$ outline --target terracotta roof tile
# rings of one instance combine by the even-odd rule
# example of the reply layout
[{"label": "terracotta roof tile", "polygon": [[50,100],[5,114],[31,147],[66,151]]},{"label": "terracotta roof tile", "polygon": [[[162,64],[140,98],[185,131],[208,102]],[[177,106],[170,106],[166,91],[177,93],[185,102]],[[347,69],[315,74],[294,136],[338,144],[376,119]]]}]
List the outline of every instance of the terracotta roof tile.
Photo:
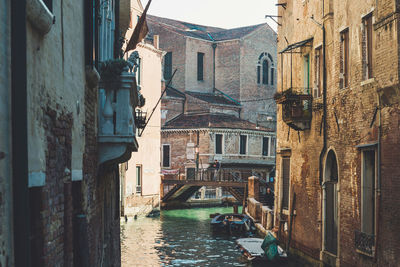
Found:
[{"label": "terracotta roof tile", "polygon": [[[150,39],[154,34],[154,25],[157,24],[176,32],[183,35],[201,39],[209,41],[222,41],[227,40],[238,39],[250,33],[255,30],[259,27],[267,24],[267,23],[250,26],[243,27],[231,29],[225,29],[195,24],[190,23],[171,19],[164,18],[151,15],[147,15],[147,22],[149,29],[149,35]],[[271,29],[272,33],[274,31]]]},{"label": "terracotta roof tile", "polygon": [[210,128],[214,128],[237,129],[247,130],[264,131],[273,132],[273,130],[264,127],[258,126],[254,123],[236,117],[232,115],[215,113],[205,113],[201,114],[183,114],[167,122],[161,129],[187,129]]},{"label": "terracotta roof tile", "polygon": [[216,104],[220,104],[231,105],[240,106],[239,102],[235,102],[229,99],[223,95],[221,94],[208,93],[204,93],[187,91],[185,93],[196,98],[206,102]]}]

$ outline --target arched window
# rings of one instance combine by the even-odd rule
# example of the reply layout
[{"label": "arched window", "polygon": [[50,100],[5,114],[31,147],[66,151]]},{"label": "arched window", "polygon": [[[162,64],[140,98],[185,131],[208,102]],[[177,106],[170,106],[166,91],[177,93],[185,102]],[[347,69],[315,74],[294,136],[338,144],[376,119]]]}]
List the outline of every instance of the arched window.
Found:
[{"label": "arched window", "polygon": [[269,85],[273,85],[274,83],[274,65],[272,56],[268,53],[264,52],[259,57],[258,63],[257,66],[257,83],[260,84]]},{"label": "arched window", "polygon": [[267,59],[264,59],[262,65],[263,72],[262,81],[263,84],[268,84],[268,73],[269,69],[268,71],[269,65]]}]

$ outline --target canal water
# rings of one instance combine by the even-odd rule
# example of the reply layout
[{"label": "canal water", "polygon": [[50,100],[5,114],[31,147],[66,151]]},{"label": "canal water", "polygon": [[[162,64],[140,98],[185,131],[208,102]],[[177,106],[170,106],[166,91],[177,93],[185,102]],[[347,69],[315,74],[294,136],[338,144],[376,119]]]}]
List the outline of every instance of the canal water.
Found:
[{"label": "canal water", "polygon": [[[226,208],[199,208],[176,210],[161,211],[160,217],[154,218],[139,218],[136,220],[131,219],[126,223],[121,223],[121,258],[123,267],[138,266],[210,266],[214,267],[225,266],[278,266],[277,264],[261,264],[253,265],[245,260],[240,253],[235,247],[235,238],[229,237],[213,236],[210,229],[210,220],[209,215],[213,213],[229,213],[233,211],[232,207]],[[279,266],[304,266],[304,265],[294,262],[289,262]]]}]

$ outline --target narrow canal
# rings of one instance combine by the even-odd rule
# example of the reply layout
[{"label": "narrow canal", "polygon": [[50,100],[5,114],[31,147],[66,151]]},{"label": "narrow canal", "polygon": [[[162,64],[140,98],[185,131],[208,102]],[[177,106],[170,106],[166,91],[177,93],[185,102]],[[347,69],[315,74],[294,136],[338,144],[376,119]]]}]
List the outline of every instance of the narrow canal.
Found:
[{"label": "narrow canal", "polygon": [[[209,215],[216,212],[223,213],[232,212],[232,207],[226,208],[203,208],[176,210],[162,211],[160,217],[156,218],[139,218],[136,220],[131,219],[126,223],[121,223],[121,254],[123,267],[138,266],[211,266],[215,267],[224,266],[279,266],[276,264],[262,264],[252,265],[242,258],[240,253],[235,247],[235,238],[213,236],[210,230],[210,220]],[[303,266],[305,265],[294,262],[288,262],[280,266]]]}]

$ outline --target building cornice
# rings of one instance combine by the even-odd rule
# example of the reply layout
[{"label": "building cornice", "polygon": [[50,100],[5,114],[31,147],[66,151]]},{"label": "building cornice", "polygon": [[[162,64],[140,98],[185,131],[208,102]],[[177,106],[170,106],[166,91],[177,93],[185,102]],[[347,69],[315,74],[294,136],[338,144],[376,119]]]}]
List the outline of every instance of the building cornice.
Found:
[{"label": "building cornice", "polygon": [[255,130],[243,129],[239,129],[219,128],[188,128],[186,129],[161,129],[162,134],[163,133],[182,133],[199,132],[220,133],[247,134],[264,136],[268,135],[269,136],[276,136],[275,132],[271,131]]}]

